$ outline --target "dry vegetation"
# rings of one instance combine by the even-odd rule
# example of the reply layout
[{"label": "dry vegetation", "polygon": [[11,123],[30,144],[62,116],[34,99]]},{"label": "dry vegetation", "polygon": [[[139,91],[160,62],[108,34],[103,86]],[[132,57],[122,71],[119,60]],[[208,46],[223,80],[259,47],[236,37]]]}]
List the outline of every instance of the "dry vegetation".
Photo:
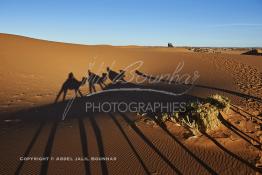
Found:
[{"label": "dry vegetation", "polygon": [[164,122],[168,120],[179,124],[185,127],[191,131],[194,135],[198,135],[202,132],[206,132],[211,131],[216,129],[220,126],[220,122],[218,117],[220,111],[226,112],[229,110],[230,106],[230,102],[228,98],[218,95],[212,95],[202,102],[191,102],[191,103],[187,105],[186,110],[185,112],[176,112],[172,114],[163,114],[161,121]]}]

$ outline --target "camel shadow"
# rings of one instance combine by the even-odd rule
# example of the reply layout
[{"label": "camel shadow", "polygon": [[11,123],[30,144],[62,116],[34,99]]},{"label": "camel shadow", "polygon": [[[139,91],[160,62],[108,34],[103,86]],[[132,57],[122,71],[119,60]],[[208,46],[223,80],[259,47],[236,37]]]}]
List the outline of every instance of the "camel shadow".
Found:
[{"label": "camel shadow", "polygon": [[[100,129],[98,124],[95,119],[95,116],[102,111],[86,111],[86,102],[97,104],[102,101],[107,102],[112,102],[117,103],[124,102],[128,104],[136,102],[145,103],[152,103],[157,101],[162,102],[167,102],[195,100],[199,99],[192,96],[185,95],[181,97],[179,96],[171,96],[167,94],[160,93],[157,91],[149,91],[147,86],[136,85],[131,83],[115,83],[107,86],[104,91],[92,95],[74,99],[71,107],[66,117],[66,120],[77,119],[79,122],[80,140],[81,138],[82,152],[84,157],[88,157],[88,139],[86,133],[85,125],[83,121],[85,118],[89,119],[95,134],[98,145],[99,156],[105,157],[104,146]],[[23,154],[25,156],[29,155],[35,145],[44,126],[50,123],[51,127],[43,153],[43,157],[50,157],[51,155],[57,130],[62,118],[62,115],[66,107],[72,100],[68,100],[66,101],[58,102],[54,104],[50,104],[22,110],[0,116],[4,120],[19,120],[23,123],[31,123],[38,124],[39,126],[32,138],[27,148]],[[180,175],[179,171],[172,162],[165,157],[141,132],[136,129],[136,131],[151,148],[173,169]],[[46,161],[43,161],[40,170],[40,174],[47,174],[49,166],[50,160]],[[101,166],[103,174],[107,174],[108,172],[106,161],[102,161]],[[15,174],[20,174],[25,163],[23,160],[17,167]],[[84,161],[85,170],[87,174],[90,173],[90,166],[89,162]],[[140,161],[147,173],[149,171],[140,157]],[[132,148],[138,158],[140,156],[133,146]],[[131,141],[125,134],[125,138],[131,143]],[[1,126],[6,127],[4,123],[0,122]],[[129,89],[126,91],[121,91],[121,89]],[[117,111],[108,111],[112,113]],[[136,90],[140,88],[140,92]],[[122,108],[117,109],[122,111]],[[111,116],[114,122],[114,117]],[[121,127],[117,125],[119,129]]]},{"label": "camel shadow", "polygon": [[[213,87],[209,86],[194,84],[181,84],[180,86],[184,85],[185,86],[192,86],[200,88],[209,89],[218,91],[223,92],[237,96],[247,99],[250,98],[262,103],[262,99],[258,97],[247,94],[242,93],[229,90],[220,88]],[[166,80],[164,79],[160,79],[156,77],[146,74],[137,70],[134,72],[139,76],[146,78],[149,80],[152,80],[159,81],[159,82],[171,84],[178,85],[177,82],[173,81]]]},{"label": "camel shadow", "polygon": [[86,78],[84,77],[83,76],[82,81],[78,81],[74,76],[72,72],[68,74],[68,77],[62,85],[62,86],[55,100],[55,102],[56,104],[59,98],[62,94],[63,92],[63,100],[64,102],[67,94],[68,89],[69,90],[73,90],[75,91],[75,95],[76,97],[78,93],[82,98],[83,96],[83,95],[80,90],[80,86],[84,85],[86,81]]},{"label": "camel shadow", "polygon": [[[87,109],[87,103],[92,103],[93,105],[97,105],[102,102],[111,103],[109,102],[119,103],[124,102],[127,104],[138,102],[146,104],[150,103],[159,102],[166,103],[175,101],[179,103],[184,102],[201,101],[203,99],[186,94],[181,95],[177,95],[173,87],[152,86],[140,85],[129,83],[114,83],[108,85],[103,91],[88,95],[81,98],[77,98],[73,100],[73,103],[70,103],[72,100],[41,106],[12,113],[6,115],[3,119],[12,119],[10,120],[18,119],[25,123],[30,122],[40,124],[23,155],[29,155],[37,140],[44,124],[49,123],[52,125],[43,154],[44,157],[49,157],[51,154],[58,126],[61,121],[62,115],[67,105],[72,104],[72,105],[66,116],[65,120],[75,119],[78,120],[83,157],[89,157],[88,148],[88,139],[86,133],[85,123],[82,121],[86,118],[89,120],[95,135],[98,145],[99,156],[104,157],[106,156],[104,143],[102,137],[102,132],[99,125],[96,121],[95,116],[104,112],[97,109],[93,110]],[[172,169],[178,174],[182,174],[182,173],[173,162],[168,159],[145,135],[138,127],[132,124],[131,119],[127,115],[130,111],[123,112],[124,107],[120,107],[117,111],[111,110],[106,112],[113,121],[128,143],[140,163],[146,172],[150,172],[144,161],[139,154],[133,145],[131,140],[124,132],[121,126],[117,121],[113,113],[117,112],[145,143]],[[157,124],[177,143],[191,156],[211,174],[217,174],[215,170],[198,157],[188,148],[182,143],[164,126],[160,122],[156,121]],[[259,171],[254,166],[228,150],[211,137],[205,134],[216,145],[226,153],[245,164],[256,171]],[[42,162],[40,174],[47,174],[50,161]],[[108,169],[106,160],[101,162],[101,169],[103,174],[108,174]],[[83,161],[86,174],[90,174],[90,166],[89,162]],[[16,169],[16,174],[19,174],[25,162],[21,162]],[[172,95],[162,92],[172,92]],[[4,127],[3,123],[0,124]]]},{"label": "camel shadow", "polygon": [[102,76],[100,76],[94,73],[89,70],[88,71],[88,77],[87,79],[89,87],[89,93],[97,92],[96,91],[95,85],[98,84],[102,90],[106,87],[105,80],[106,82],[107,77],[107,73],[102,73]]}]

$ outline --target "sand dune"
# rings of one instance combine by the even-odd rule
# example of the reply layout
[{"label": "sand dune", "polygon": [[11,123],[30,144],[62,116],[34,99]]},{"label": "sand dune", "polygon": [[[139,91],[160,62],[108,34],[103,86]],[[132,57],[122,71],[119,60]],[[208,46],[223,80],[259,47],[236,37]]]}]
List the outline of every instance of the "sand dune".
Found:
[{"label": "sand dune", "polygon": [[[168,48],[160,47],[79,45],[53,42],[6,34],[0,34],[0,82],[1,86],[0,97],[0,138],[1,142],[0,149],[1,154],[0,167],[0,174],[11,174],[15,173],[28,174],[65,174],[159,174],[255,174],[261,172],[261,143],[262,135],[261,131],[262,95],[262,56],[255,56],[225,53],[200,53],[192,52],[185,48]],[[171,122],[167,123],[167,129],[157,125],[147,125],[140,117],[133,113],[85,113],[81,107],[85,101],[105,101],[116,99],[125,101],[136,100],[141,100],[146,103],[157,100],[168,101],[173,99],[164,95],[149,95],[145,93],[131,94],[110,92],[105,96],[101,94],[95,97],[86,97],[76,100],[66,119],[62,122],[61,117],[67,102],[53,103],[58,92],[69,72],[73,72],[79,80],[86,75],[88,69],[99,74],[106,71],[107,66],[118,71],[137,61],[142,61],[144,65],[136,69],[142,72],[155,76],[174,72],[178,64],[183,62],[184,66],[180,73],[192,75],[198,70],[200,76],[192,90],[180,99],[185,100],[201,98],[217,93],[229,97],[234,106],[230,110],[230,114],[222,114],[223,127],[216,131],[200,137],[187,137],[187,130]],[[52,157],[66,156],[70,158],[81,157],[116,157],[118,160],[104,161],[95,160],[91,161],[19,161],[20,156]],[[176,86],[159,83],[152,88],[173,92],[180,89]],[[80,88],[84,94],[88,94],[88,87],[84,86]],[[127,79],[135,75],[127,71]],[[67,98],[68,99],[73,96],[72,91]],[[111,83],[107,79],[106,84]]]}]

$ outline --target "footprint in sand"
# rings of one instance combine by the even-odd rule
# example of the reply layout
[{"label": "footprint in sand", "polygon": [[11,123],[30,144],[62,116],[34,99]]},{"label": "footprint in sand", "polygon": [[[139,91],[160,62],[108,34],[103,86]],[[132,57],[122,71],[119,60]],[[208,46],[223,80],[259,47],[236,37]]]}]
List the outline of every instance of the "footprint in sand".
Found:
[{"label": "footprint in sand", "polygon": [[[237,61],[230,58],[225,58],[220,56],[216,56],[212,58],[207,60],[208,61],[215,65],[216,68],[223,71],[230,73],[233,78],[235,83],[238,87],[239,89],[242,93],[254,96],[261,98],[262,96],[262,73],[254,67]],[[242,101],[246,104],[248,108],[251,108],[258,111],[262,112],[262,103],[260,102],[255,102],[249,103],[251,102],[247,100],[249,99],[246,99]]]},{"label": "footprint in sand", "polygon": [[33,97],[37,98],[41,98],[51,96],[54,94],[52,93],[46,93],[42,94],[37,94]]},{"label": "footprint in sand", "polygon": [[12,96],[11,98],[16,98],[21,97],[25,95],[25,93],[21,92],[23,93],[18,93]]},{"label": "footprint in sand", "polygon": [[33,97],[40,98],[44,97],[43,96],[42,94],[37,94]]}]

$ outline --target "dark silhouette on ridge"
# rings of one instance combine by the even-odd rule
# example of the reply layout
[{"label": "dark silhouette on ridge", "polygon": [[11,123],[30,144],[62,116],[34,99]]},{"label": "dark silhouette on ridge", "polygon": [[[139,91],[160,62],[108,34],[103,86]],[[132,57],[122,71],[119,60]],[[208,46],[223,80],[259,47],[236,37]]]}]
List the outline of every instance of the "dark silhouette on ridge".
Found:
[{"label": "dark silhouette on ridge", "polygon": [[120,70],[119,73],[116,72],[112,70],[108,67],[107,68],[108,76],[110,80],[114,83],[119,82],[119,81],[122,82],[127,82],[124,80],[125,74],[124,76],[125,72],[124,70]]},{"label": "dark silhouette on ridge", "polygon": [[75,96],[76,94],[76,97],[78,92],[82,98],[83,96],[83,95],[80,90],[79,91],[80,86],[84,85],[86,81],[86,78],[84,77],[83,76],[82,81],[78,81],[74,76],[72,72],[68,74],[68,78],[67,79],[63,84],[60,91],[59,92],[55,100],[55,104],[57,102],[62,93],[63,93],[63,101],[65,101],[65,98],[68,90],[74,90],[75,92]]},{"label": "dark silhouette on ridge", "polygon": [[105,82],[107,78],[107,73],[102,73],[102,76],[100,76],[94,73],[89,70],[88,71],[88,76],[87,80],[89,85],[89,92],[92,93],[93,91],[96,92],[95,86],[96,84],[100,85],[101,89],[104,89],[106,86],[107,85],[103,82]]},{"label": "dark silhouette on ridge", "polygon": [[173,48],[174,47],[172,43],[168,43],[168,48]]}]

